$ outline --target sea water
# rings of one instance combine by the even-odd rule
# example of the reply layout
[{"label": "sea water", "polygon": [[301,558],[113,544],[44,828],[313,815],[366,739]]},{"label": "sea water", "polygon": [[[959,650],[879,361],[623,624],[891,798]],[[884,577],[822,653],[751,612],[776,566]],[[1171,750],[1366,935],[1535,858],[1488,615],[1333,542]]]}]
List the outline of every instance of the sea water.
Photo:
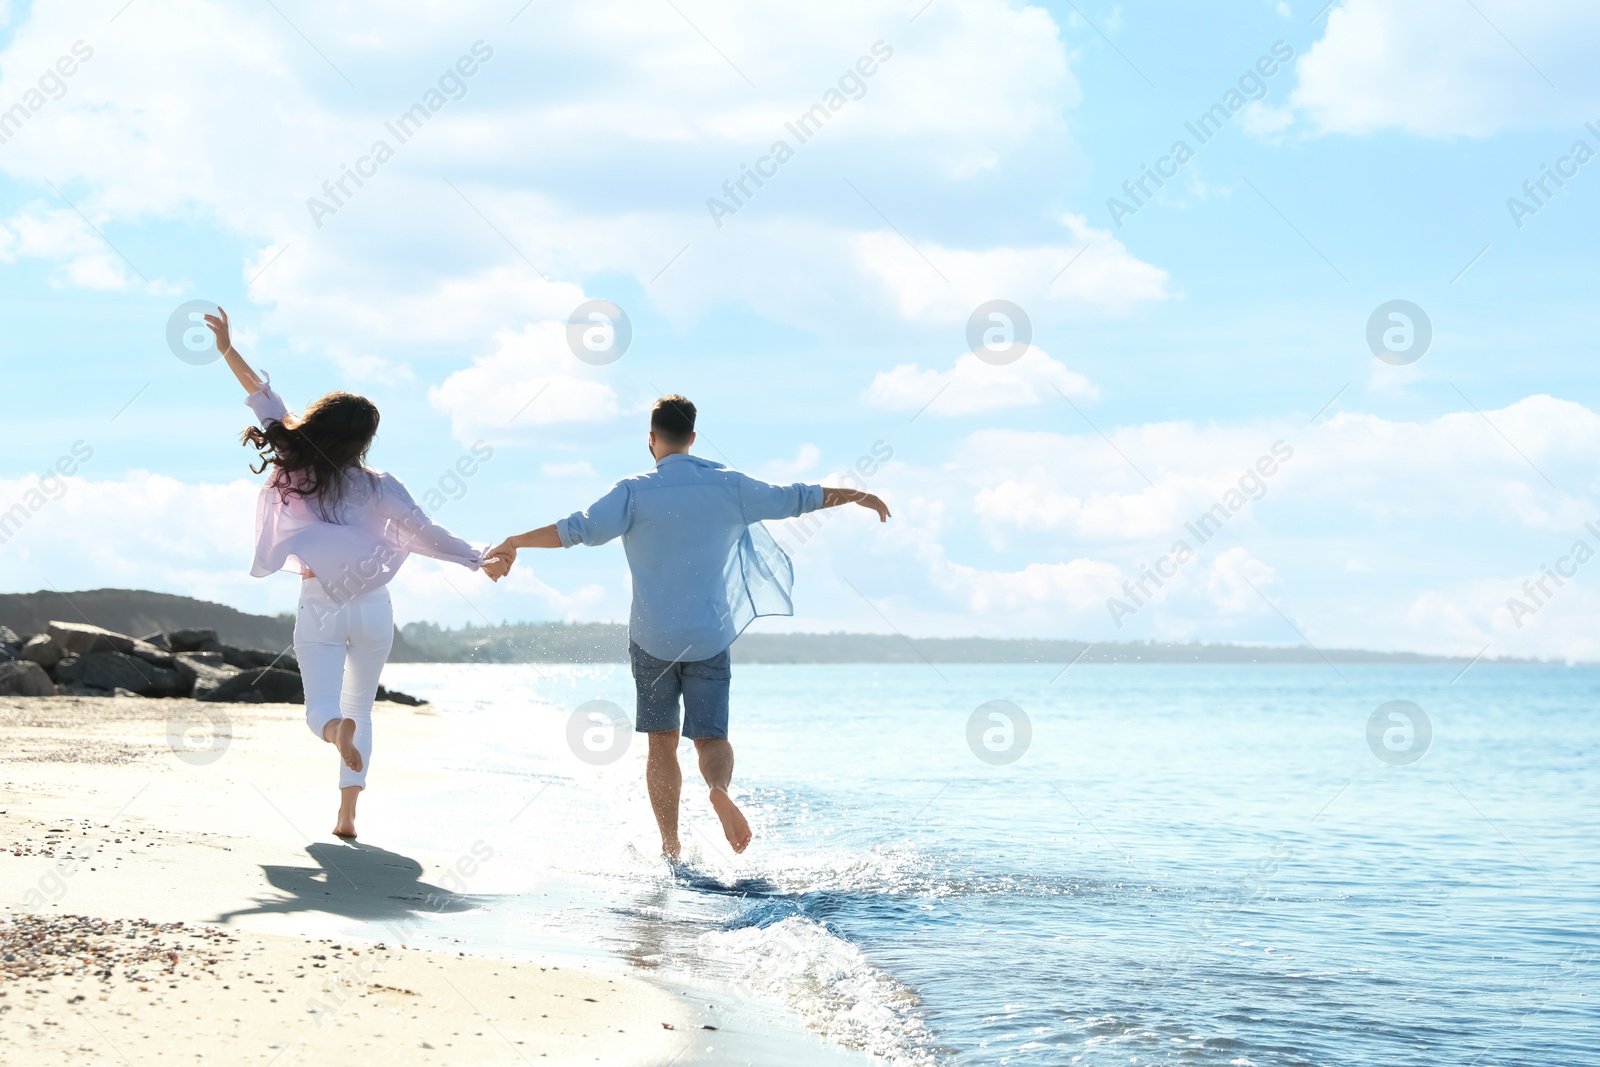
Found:
[{"label": "sea water", "polygon": [[[750,817],[756,840],[742,857],[728,850],[684,743],[684,868],[662,863],[642,778],[645,742],[572,717],[607,700],[632,715],[632,680],[624,665],[391,665],[385,683],[429,698],[447,725],[432,761],[458,783],[431,797],[390,797],[446,843],[487,835],[517,892],[482,893],[432,927],[474,947],[578,946],[620,957],[664,980],[722,989],[789,1014],[829,1041],[894,1064],[1562,1065],[1600,1063],[1600,870],[1599,669],[1548,667],[1303,666],[737,665],[733,689],[734,794]],[[380,715],[375,784],[383,761]]]}]

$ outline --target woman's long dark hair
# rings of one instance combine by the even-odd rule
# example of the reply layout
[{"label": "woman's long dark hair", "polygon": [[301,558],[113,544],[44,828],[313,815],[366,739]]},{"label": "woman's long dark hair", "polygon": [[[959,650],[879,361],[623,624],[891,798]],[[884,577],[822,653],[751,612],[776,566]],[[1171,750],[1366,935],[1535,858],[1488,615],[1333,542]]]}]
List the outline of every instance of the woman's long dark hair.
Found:
[{"label": "woman's long dark hair", "polygon": [[366,456],[379,426],[379,413],[375,405],[365,397],[345,392],[333,392],[316,401],[302,415],[287,422],[269,421],[264,429],[252,427],[242,433],[242,443],[254,446],[260,454],[261,464],[250,468],[259,475],[275,467],[269,485],[278,490],[286,502],[289,496],[315,497],[325,519],[333,513],[345,489],[345,472],[351,468],[364,469]]}]

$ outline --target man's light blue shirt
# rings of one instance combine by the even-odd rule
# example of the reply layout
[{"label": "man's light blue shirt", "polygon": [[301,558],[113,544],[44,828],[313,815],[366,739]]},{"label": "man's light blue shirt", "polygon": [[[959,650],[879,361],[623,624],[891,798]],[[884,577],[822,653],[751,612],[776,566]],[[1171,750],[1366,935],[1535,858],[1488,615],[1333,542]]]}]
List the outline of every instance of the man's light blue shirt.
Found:
[{"label": "man's light blue shirt", "polygon": [[[764,520],[796,517],[822,507],[823,487],[809,484],[773,485],[696,456],[672,453],[659,461],[655,470],[626,478],[590,507],[555,523],[562,546],[599,545],[621,536],[634,583],[629,637],[656,659],[685,662],[708,659],[728,649],[752,615],[739,604],[738,582],[729,581],[731,571],[779,571],[779,582],[788,581],[788,560],[767,538],[762,560],[739,559],[751,555],[749,527]],[[779,568],[766,567],[769,551],[782,558]]]}]

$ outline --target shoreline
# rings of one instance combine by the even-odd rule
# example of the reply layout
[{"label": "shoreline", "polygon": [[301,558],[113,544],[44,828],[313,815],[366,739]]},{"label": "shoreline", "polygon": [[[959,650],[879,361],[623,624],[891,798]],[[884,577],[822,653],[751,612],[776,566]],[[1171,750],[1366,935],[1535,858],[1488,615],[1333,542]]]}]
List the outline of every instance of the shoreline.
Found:
[{"label": "shoreline", "polygon": [[[452,849],[388,850],[374,843],[394,836],[379,810],[358,816],[358,828],[372,836],[348,844],[332,837],[334,751],[319,752],[297,705],[211,705],[186,699],[50,697],[0,699],[0,735],[8,755],[0,765],[0,937],[11,943],[64,945],[73,960],[114,960],[117,949],[164,942],[143,962],[81,965],[42,981],[21,974],[22,963],[63,963],[58,954],[17,952],[0,964],[0,1014],[17,1036],[17,1063],[71,1062],[91,1049],[99,1062],[167,1062],[174,1034],[183,1034],[183,1053],[241,1063],[365,1062],[378,1050],[393,1063],[504,1063],[545,1062],[658,1063],[728,1062],[863,1063],[765,1006],[741,1003],[725,994],[643,977],[626,961],[604,952],[448,953],[446,915],[478,909],[480,894],[525,891],[521,873],[493,863],[496,842],[479,839]],[[394,706],[381,709],[386,789],[426,791],[443,777],[416,766],[446,723],[438,712]],[[197,724],[196,709],[222,714]],[[515,847],[532,851],[538,843],[519,838]]]}]

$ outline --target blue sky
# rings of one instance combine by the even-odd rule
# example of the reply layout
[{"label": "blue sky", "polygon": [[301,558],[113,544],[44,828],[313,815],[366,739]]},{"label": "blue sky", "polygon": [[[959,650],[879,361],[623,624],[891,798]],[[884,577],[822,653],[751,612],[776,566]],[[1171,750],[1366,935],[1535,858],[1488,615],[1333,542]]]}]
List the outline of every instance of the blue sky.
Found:
[{"label": "blue sky", "polygon": [[[254,489],[236,438],[249,416],[223,366],[182,363],[165,344],[167,316],[191,298],[228,306],[241,347],[296,407],[335,387],[372,395],[385,417],[373,460],[422,494],[480,440],[495,453],[436,517],[478,542],[554,520],[645,464],[644,411],[660,391],[683,391],[701,406],[702,452],[775,480],[833,481],[876,445],[894,455],[871,480],[898,513],[888,529],[847,511],[795,547],[799,616],[767,628],[1287,643],[1596,658],[1586,567],[1532,598],[1521,586],[1594,533],[1594,246],[1600,160],[1575,161],[1575,141],[1600,151],[1600,79],[1591,60],[1600,12],[1568,0],[1252,3],[1231,6],[959,3],[720,7],[706,4],[392,5],[379,23],[357,8],[289,2],[253,9],[115,2],[0,5],[0,110],[22,106],[0,151],[0,355],[6,382],[0,509],[23,501],[27,519],[0,547],[0,590],[140,585],[273,612],[293,605],[294,581],[247,577]],[[402,619],[625,619],[629,584],[615,547],[537,555],[502,586],[419,559],[398,580]],[[564,321],[588,299],[611,299],[629,315],[634,339],[615,364],[585,364],[566,345]],[[1368,317],[1395,298],[1421,306],[1434,336],[1420,360],[1394,367],[1367,347]],[[992,298],[1024,308],[1033,347],[998,366],[969,351],[967,318]],[[1184,531],[1281,440],[1293,453],[1203,546]],[[794,154],[719,227],[706,203],[781,140]],[[1183,138],[1194,153],[1149,201],[1119,220],[1107,204]],[[382,138],[394,152],[330,215],[307,205]],[[1572,175],[1518,226],[1506,203],[1548,164]],[[1185,126],[1241,84],[1252,99],[1202,145]],[[785,129],[846,77],[848,98],[804,144]],[[1183,539],[1196,551],[1158,588],[1125,590]],[[27,494],[81,440],[94,457],[42,497]],[[403,145],[386,127],[432,90],[438,107]]]}]

